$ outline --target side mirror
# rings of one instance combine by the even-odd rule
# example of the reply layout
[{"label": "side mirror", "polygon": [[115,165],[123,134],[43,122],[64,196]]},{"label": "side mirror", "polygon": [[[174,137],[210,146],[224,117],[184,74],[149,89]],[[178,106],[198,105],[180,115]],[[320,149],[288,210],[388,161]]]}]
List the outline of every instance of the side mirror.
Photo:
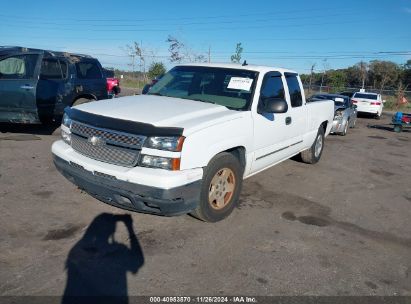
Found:
[{"label": "side mirror", "polygon": [[283,99],[275,98],[262,98],[259,106],[258,113],[286,113],[288,110],[288,106],[287,102]]},{"label": "side mirror", "polygon": [[382,103],[386,103],[386,100],[382,100]]}]

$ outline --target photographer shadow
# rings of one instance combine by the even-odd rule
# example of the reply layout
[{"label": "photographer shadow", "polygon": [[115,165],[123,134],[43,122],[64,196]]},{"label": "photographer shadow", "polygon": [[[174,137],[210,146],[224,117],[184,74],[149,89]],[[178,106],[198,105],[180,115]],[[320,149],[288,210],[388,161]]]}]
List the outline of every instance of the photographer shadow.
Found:
[{"label": "photographer shadow", "polygon": [[[67,276],[67,281],[62,301],[63,304],[83,303],[128,303],[127,271],[135,274],[144,263],[144,258],[142,250],[133,229],[132,220],[131,216],[127,214],[123,215],[115,215],[106,213],[102,213],[96,217],[88,227],[81,240],[78,241],[69,252],[66,262]],[[123,223],[127,229],[128,233],[129,246],[115,240],[115,234],[117,223]]]}]

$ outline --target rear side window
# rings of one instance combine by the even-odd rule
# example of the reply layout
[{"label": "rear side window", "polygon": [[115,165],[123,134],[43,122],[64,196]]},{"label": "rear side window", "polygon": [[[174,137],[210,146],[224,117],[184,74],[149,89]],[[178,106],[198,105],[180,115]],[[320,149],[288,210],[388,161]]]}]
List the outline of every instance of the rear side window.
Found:
[{"label": "rear side window", "polygon": [[44,59],[42,62],[40,75],[41,79],[62,79],[63,77],[62,66],[61,68],[60,62],[56,59]]},{"label": "rear side window", "polygon": [[284,89],[282,79],[279,75],[271,76],[269,74],[265,80],[263,86],[261,90],[261,97],[264,98],[279,98],[284,99],[284,94],[285,96]]},{"label": "rear side window", "polygon": [[99,67],[96,62],[88,61],[86,62],[80,62],[76,63],[77,77],[83,79],[101,79],[102,77],[102,73]]},{"label": "rear side window", "polygon": [[294,107],[298,107],[302,106],[302,96],[301,89],[297,76],[293,74],[289,75],[286,74],[286,79],[289,90],[290,96],[291,106]]},{"label": "rear side window", "polygon": [[5,58],[0,60],[0,79],[30,79],[34,77],[34,73],[38,57],[38,55],[32,54],[26,55],[17,55]]}]

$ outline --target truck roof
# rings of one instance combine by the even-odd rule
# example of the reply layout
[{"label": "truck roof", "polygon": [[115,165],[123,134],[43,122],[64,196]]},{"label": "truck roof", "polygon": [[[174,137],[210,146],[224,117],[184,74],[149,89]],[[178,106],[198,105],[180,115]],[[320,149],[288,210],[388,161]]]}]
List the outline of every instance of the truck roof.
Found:
[{"label": "truck roof", "polygon": [[0,46],[0,56],[16,53],[34,52],[43,53],[51,57],[72,57],[89,58],[93,58],[92,56],[81,54],[72,53],[59,51],[53,51],[41,49],[31,48],[16,46]]},{"label": "truck roof", "polygon": [[283,73],[287,72],[290,73],[297,73],[297,72],[290,70],[282,68],[266,66],[258,65],[250,65],[252,64],[243,65],[239,63],[191,63],[189,64],[178,64],[178,66],[194,66],[215,67],[224,68],[239,69],[248,70],[266,73],[267,72],[273,71],[277,71]]}]

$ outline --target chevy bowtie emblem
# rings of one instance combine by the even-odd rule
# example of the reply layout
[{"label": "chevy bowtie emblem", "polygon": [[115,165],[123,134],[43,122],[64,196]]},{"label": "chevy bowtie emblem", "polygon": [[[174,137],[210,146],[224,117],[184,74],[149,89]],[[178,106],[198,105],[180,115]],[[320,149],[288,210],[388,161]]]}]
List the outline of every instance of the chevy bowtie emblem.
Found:
[{"label": "chevy bowtie emblem", "polygon": [[100,137],[96,136],[93,136],[88,138],[88,142],[92,144],[94,146],[100,146],[105,145],[105,141]]}]

